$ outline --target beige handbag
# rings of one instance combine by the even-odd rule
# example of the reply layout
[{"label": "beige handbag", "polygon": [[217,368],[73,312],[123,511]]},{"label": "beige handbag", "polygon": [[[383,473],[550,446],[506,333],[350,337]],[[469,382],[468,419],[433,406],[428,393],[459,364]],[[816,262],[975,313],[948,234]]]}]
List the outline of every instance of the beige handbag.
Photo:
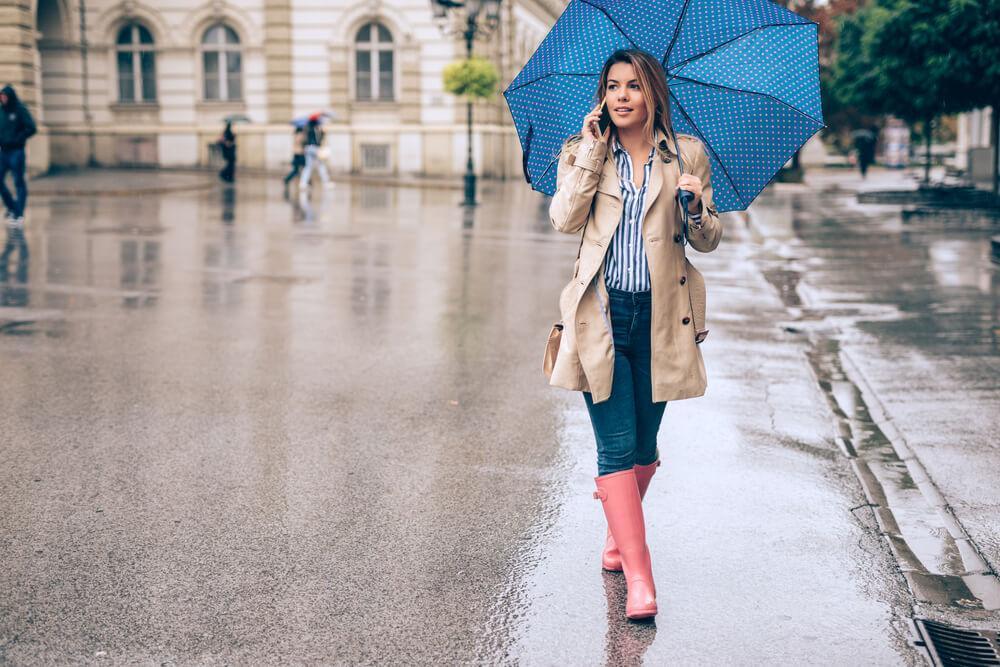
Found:
[{"label": "beige handbag", "polygon": [[562,321],[554,324],[549,334],[545,349],[543,364],[543,369],[546,377],[551,378],[554,367],[560,346],[562,333],[564,326]]},{"label": "beige handbag", "polygon": [[[543,360],[543,370],[547,378],[551,378],[558,354],[560,346],[564,323],[560,321],[553,324],[546,343]],[[585,224],[582,231],[576,259],[574,263],[574,279],[577,274],[587,227],[589,224],[589,217]]]}]

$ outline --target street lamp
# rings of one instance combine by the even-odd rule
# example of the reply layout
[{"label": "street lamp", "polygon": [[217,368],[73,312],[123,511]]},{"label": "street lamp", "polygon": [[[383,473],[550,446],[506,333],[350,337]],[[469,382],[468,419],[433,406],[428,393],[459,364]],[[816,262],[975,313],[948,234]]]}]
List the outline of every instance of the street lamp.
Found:
[{"label": "street lamp", "polygon": [[[467,59],[473,56],[473,44],[475,39],[488,37],[496,29],[500,22],[500,8],[501,0],[431,0],[433,15],[441,30],[446,34],[463,36],[465,42]],[[463,205],[471,207],[476,205],[476,179],[473,160],[473,134],[472,130],[473,106],[471,99],[467,99],[467,160],[465,178],[465,196]],[[456,26],[448,18],[458,15],[459,19]],[[464,17],[458,14],[458,10],[464,10]]]}]

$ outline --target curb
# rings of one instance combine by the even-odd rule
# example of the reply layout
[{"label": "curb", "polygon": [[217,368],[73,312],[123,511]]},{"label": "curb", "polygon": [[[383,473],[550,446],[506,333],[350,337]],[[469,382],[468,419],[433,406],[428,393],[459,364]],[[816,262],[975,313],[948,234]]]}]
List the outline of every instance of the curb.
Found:
[{"label": "curb", "polygon": [[177,186],[125,189],[61,189],[57,191],[31,191],[32,197],[61,197],[70,196],[79,197],[96,195],[117,197],[138,196],[184,192],[193,192],[206,191],[214,188],[219,184],[213,183]]},{"label": "curb", "polygon": [[[168,169],[150,170],[141,169],[136,171],[149,174],[154,180],[158,175],[171,174],[197,174],[204,173],[207,181],[181,185],[153,187],[91,189],[70,187],[66,189],[56,187],[52,190],[34,188],[32,195],[40,197],[101,195],[110,196],[122,196],[162,194],[190,191],[206,191],[225,184],[215,179],[213,170]],[[370,185],[403,188],[430,189],[461,191],[464,187],[462,180],[448,180],[409,178],[389,176],[346,174],[330,174],[331,182],[358,185]],[[29,181],[36,184],[57,180],[64,174],[111,171],[99,167],[93,169],[72,170],[36,176]],[[284,177],[284,172],[250,169],[243,169],[240,173],[244,174],[246,179],[269,180]],[[502,180],[480,178],[482,185],[505,182]],[[130,171],[126,169],[115,170],[115,172]]]}]

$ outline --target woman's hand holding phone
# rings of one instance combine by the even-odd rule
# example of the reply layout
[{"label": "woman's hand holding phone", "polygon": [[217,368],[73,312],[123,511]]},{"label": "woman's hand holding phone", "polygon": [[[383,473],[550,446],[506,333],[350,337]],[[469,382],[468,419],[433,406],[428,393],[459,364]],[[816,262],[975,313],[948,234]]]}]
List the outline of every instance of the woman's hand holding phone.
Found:
[{"label": "woman's hand holding phone", "polygon": [[610,127],[608,127],[602,132],[600,128],[600,122],[604,104],[603,102],[585,117],[581,133],[585,141],[594,142],[608,138]]}]

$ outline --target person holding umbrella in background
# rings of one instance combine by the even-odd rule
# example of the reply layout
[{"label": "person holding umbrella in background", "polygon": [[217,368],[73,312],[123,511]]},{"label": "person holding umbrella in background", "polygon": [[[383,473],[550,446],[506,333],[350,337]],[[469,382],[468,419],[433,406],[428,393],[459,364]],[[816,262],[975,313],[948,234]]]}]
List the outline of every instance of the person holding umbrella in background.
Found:
[{"label": "person holding umbrella in background", "polygon": [[878,131],[878,127],[874,126],[870,128],[866,127],[855,131],[852,134],[857,155],[857,161],[860,172],[863,179],[865,178],[870,165],[874,163],[877,143]]},{"label": "person holding umbrella in background", "polygon": [[320,113],[316,113],[310,116],[304,130],[305,164],[300,180],[300,192],[308,189],[314,168],[318,169],[325,188],[331,185],[330,177],[324,160],[321,156],[321,150],[325,136],[322,126],[324,115]]},{"label": "person holding umbrella in background", "polygon": [[225,162],[225,166],[219,173],[220,178],[226,182],[233,182],[235,178],[236,148],[236,136],[232,129],[232,121],[227,119],[224,131],[218,141],[222,157]]}]

